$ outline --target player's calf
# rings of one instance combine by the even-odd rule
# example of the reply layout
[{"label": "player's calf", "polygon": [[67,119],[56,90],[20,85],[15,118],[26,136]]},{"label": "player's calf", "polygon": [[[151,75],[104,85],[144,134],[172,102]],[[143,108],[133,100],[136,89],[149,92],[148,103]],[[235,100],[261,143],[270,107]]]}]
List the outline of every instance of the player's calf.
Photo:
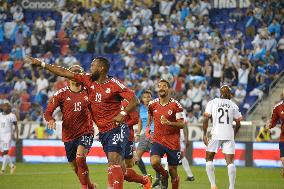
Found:
[{"label": "player's calf", "polygon": [[176,177],[171,179],[172,187],[172,189],[178,189],[179,187],[179,177],[178,176]]}]

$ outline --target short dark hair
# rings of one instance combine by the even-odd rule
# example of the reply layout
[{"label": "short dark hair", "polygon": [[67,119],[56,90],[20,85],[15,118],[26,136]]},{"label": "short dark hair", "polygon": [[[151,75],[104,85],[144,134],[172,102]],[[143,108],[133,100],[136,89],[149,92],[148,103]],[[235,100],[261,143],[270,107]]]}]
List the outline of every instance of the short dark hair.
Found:
[{"label": "short dark hair", "polygon": [[145,90],[144,90],[142,94],[142,95],[146,94],[150,94],[152,97],[152,93],[151,90],[147,90],[149,89]]},{"label": "short dark hair", "polygon": [[159,82],[163,82],[167,83],[168,88],[172,87],[170,86],[170,82],[164,79],[162,79],[158,82],[161,83]]},{"label": "short dark hair", "polygon": [[100,64],[101,62],[103,66],[106,70],[108,73],[110,66],[110,64],[107,58],[103,57],[97,57],[93,60],[95,61],[96,60],[100,62]]},{"label": "short dark hair", "polygon": [[79,65],[73,65],[71,66],[67,69],[73,72],[80,73],[84,72],[84,69]]}]

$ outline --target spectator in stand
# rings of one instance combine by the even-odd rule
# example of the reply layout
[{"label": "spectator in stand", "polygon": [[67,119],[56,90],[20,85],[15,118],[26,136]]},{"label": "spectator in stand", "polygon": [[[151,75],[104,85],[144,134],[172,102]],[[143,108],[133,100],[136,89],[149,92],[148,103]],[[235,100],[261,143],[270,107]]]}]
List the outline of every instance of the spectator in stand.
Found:
[{"label": "spectator in stand", "polygon": [[20,10],[21,13],[22,11],[22,7],[15,2],[17,1],[13,1],[11,6],[10,9],[10,14],[12,15],[16,12],[18,11],[16,10]]},{"label": "spectator in stand", "polygon": [[27,89],[27,86],[25,80],[18,78],[20,77],[15,76],[14,79],[14,84],[15,82],[14,89],[15,91],[19,93],[20,93]]},{"label": "spectator in stand", "polygon": [[244,89],[247,89],[248,81],[248,77],[252,67],[250,62],[246,59],[244,59],[243,62],[242,62],[240,67],[236,65],[235,66],[236,71],[237,69],[238,75],[238,85],[243,85]]},{"label": "spectator in stand", "polygon": [[201,108],[202,104],[202,98],[205,94],[203,89],[201,88],[207,87],[203,84],[199,85],[201,84],[198,82],[194,82],[193,88],[188,90],[187,93],[187,97],[191,100],[192,104],[191,109],[193,109],[193,106],[196,104],[200,106]]},{"label": "spectator in stand", "polygon": [[56,25],[55,19],[54,21],[51,16],[47,16],[47,19],[44,23],[44,27],[46,28],[51,27],[55,27]]},{"label": "spectator in stand", "polygon": [[34,23],[34,27],[36,31],[37,30],[41,32],[45,30],[45,23],[41,16],[38,16],[35,21]]},{"label": "spectator in stand", "polygon": [[21,61],[22,60],[24,55],[23,48],[21,46],[15,45],[14,44],[13,48],[10,53],[10,58],[15,61],[19,61],[17,60]]},{"label": "spectator in stand", "polygon": [[25,38],[24,38],[22,29],[20,28],[16,34],[15,43],[15,44],[19,46],[23,46],[25,41]]},{"label": "spectator in stand", "polygon": [[143,26],[142,33],[145,37],[145,38],[152,39],[153,32],[153,28],[150,24],[149,22],[150,21],[146,22],[147,23]]},{"label": "spectator in stand", "polygon": [[70,50],[67,55],[68,56],[65,56],[63,60],[63,64],[65,67],[69,67],[73,65],[78,63],[78,59],[77,61],[76,56],[75,58]]},{"label": "spectator in stand", "polygon": [[163,55],[161,51],[159,50],[157,50],[154,55],[153,57],[153,61],[156,63],[158,63],[162,61],[163,59]]},{"label": "spectator in stand", "polygon": [[190,3],[190,8],[193,15],[198,16],[200,16],[200,7],[199,3],[195,0],[192,0],[191,5]]},{"label": "spectator in stand", "polygon": [[270,79],[273,80],[277,78],[278,78],[280,69],[278,64],[276,64],[275,60],[272,58],[271,60],[270,58],[269,65],[266,66],[266,69],[268,73]]},{"label": "spectator in stand", "polygon": [[46,30],[45,41],[45,51],[54,51],[54,42],[56,35],[55,26],[49,26],[44,30]]},{"label": "spectator in stand", "polygon": [[162,79],[168,81],[171,83],[173,83],[173,76],[169,71],[169,69],[167,65],[162,73],[161,78]]},{"label": "spectator in stand", "polygon": [[173,5],[174,5],[174,1],[168,0],[161,0],[160,3],[160,8],[159,6],[160,14],[165,17],[170,15],[171,10]]},{"label": "spectator in stand", "polygon": [[192,105],[192,103],[190,99],[190,98],[187,97],[187,95],[183,95],[181,100],[180,101],[181,105],[187,110],[190,110]]},{"label": "spectator in stand", "polygon": [[209,15],[209,11],[211,10],[211,5],[209,1],[210,0],[201,0],[199,4],[200,4],[200,10],[199,11],[201,16]]},{"label": "spectator in stand", "polygon": [[40,78],[36,79],[36,94],[40,94],[41,93],[46,94],[47,91],[45,90],[48,88],[49,84],[48,80],[47,80],[42,72],[39,73],[39,77]]},{"label": "spectator in stand", "polygon": [[280,37],[281,27],[277,19],[273,19],[272,23],[269,25],[268,30],[270,34],[274,32],[276,34],[276,38],[279,38]]},{"label": "spectator in stand", "polygon": [[232,99],[238,106],[242,104],[244,100],[246,95],[246,91],[242,85],[240,83],[235,91],[233,99]]},{"label": "spectator in stand", "polygon": [[186,119],[187,123],[189,123],[189,125],[196,124],[198,123],[198,120],[193,113],[192,110],[190,111],[188,111]]},{"label": "spectator in stand", "polygon": [[222,76],[223,78],[223,64],[222,64],[220,59],[219,58],[217,53],[213,53],[215,54],[212,54],[212,56],[210,60],[213,66],[213,72],[212,85],[218,87],[220,87]]}]

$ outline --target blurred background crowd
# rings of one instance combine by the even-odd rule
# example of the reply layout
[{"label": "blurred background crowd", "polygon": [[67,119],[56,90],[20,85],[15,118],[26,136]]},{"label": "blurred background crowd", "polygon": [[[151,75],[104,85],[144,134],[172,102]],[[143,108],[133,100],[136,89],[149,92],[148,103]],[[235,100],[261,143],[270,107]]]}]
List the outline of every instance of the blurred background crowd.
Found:
[{"label": "blurred background crowd", "polygon": [[242,7],[219,9],[213,8],[210,0],[184,0],[180,1],[168,0],[129,0],[77,1],[59,0],[57,10],[43,11],[25,10],[15,2],[11,0],[1,0],[0,5],[0,100],[8,99],[13,105],[19,120],[43,122],[42,113],[45,109],[49,98],[59,89],[69,84],[66,80],[43,71],[23,64],[23,58],[27,55],[40,58],[48,63],[68,67],[74,64],[80,64],[87,72],[93,58],[99,56],[106,56],[111,62],[110,75],[117,77],[134,90],[139,98],[143,90],[148,89],[156,92],[156,83],[161,78],[171,81],[175,98],[178,98],[186,110],[188,123],[199,123],[202,119],[202,111],[209,100],[219,95],[219,86],[223,84],[229,84],[234,90],[233,99],[239,106],[244,115],[252,104],[258,99],[265,97],[272,81],[278,78],[284,67],[284,38],[283,34],[284,18],[284,7],[280,0],[267,0],[251,1],[247,9]]}]

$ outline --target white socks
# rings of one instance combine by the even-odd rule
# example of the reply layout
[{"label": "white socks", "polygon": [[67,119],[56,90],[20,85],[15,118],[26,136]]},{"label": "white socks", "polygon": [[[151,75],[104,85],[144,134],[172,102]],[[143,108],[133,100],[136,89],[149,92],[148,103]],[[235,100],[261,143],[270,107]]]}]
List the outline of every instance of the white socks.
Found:
[{"label": "white socks", "polygon": [[186,157],[183,157],[181,161],[182,161],[182,165],[184,169],[187,174],[188,177],[193,177],[193,174],[190,168],[188,161]]},{"label": "white socks", "polygon": [[0,170],[5,171],[7,165],[9,160],[8,161],[9,157],[8,155],[3,155],[2,169]]},{"label": "white socks", "polygon": [[3,155],[2,169],[0,170],[5,171],[7,165],[9,164],[10,168],[14,167],[14,165],[10,156],[8,155]]},{"label": "white socks", "polygon": [[165,170],[169,171],[169,167],[167,162],[166,161],[164,168]]},{"label": "white socks", "polygon": [[236,176],[236,168],[234,164],[230,164],[227,166],[228,170],[229,182],[230,184],[229,189],[234,189],[235,182]]},{"label": "white socks", "polygon": [[215,172],[214,166],[212,161],[208,161],[207,163],[206,161],[206,169],[207,175],[211,185],[211,187],[215,187],[216,186],[215,179],[215,175],[214,170]]}]

